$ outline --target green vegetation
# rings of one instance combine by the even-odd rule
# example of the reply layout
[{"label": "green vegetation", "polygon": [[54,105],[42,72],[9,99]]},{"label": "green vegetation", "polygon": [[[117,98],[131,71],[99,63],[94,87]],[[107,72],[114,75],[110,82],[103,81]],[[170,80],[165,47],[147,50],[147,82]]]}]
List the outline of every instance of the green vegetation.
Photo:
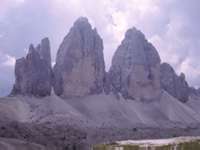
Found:
[{"label": "green vegetation", "polygon": [[139,150],[139,146],[135,145],[127,145],[123,146],[115,145],[107,145],[101,144],[103,145],[97,145],[93,147],[93,150],[116,150],[116,148],[123,148],[123,150]]},{"label": "green vegetation", "polygon": [[155,148],[155,150],[174,150],[172,148],[176,146],[174,145],[163,145],[165,146],[160,146]]},{"label": "green vegetation", "polygon": [[139,150],[140,149],[139,146],[135,145],[125,145],[124,147],[123,145],[123,150]]},{"label": "green vegetation", "polygon": [[93,147],[93,150],[115,150],[113,149],[117,146],[111,145],[107,145],[103,144],[101,145],[97,145]]},{"label": "green vegetation", "polygon": [[194,141],[192,142],[182,143],[178,145],[178,146],[177,150],[200,150],[200,142],[198,141]]}]

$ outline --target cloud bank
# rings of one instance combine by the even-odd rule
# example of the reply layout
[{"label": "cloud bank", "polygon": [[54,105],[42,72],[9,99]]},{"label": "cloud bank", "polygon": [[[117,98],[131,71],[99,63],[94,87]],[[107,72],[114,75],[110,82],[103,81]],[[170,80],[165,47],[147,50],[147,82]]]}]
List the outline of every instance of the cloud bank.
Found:
[{"label": "cloud bank", "polygon": [[134,26],[141,30],[155,46],[159,52],[162,60],[171,64],[177,71],[177,73],[184,72],[191,86],[200,86],[200,64],[197,59],[200,55],[200,32],[199,28],[200,24],[200,12],[200,1],[196,0],[127,0],[125,1],[117,0],[43,0],[0,0],[0,70],[0,95],[8,94],[14,79],[13,73],[14,69],[14,60],[25,55],[27,48],[30,43],[37,44],[44,37],[50,37],[53,59],[55,59],[58,47],[64,37],[68,32],[74,21],[81,16],[86,16],[92,24],[98,31],[104,41],[104,50],[107,69],[109,68],[113,54],[122,40],[126,30]]}]

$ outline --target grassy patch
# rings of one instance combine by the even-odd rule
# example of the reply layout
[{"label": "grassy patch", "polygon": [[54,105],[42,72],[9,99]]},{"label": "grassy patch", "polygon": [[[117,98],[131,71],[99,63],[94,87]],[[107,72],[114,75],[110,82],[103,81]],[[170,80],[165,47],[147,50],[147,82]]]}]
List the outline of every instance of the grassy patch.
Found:
[{"label": "grassy patch", "polygon": [[107,145],[101,144],[103,145],[97,145],[93,147],[93,150],[116,150],[116,148],[123,148],[123,150],[139,150],[140,149],[139,146],[133,145],[126,145],[122,146],[116,145]]},{"label": "grassy patch", "polygon": [[175,146],[171,145],[167,145],[163,146],[160,146],[155,148],[155,150],[173,150],[173,147]]},{"label": "grassy patch", "polygon": [[200,142],[198,141],[194,141],[192,142],[188,142],[179,144],[177,150],[200,150]]},{"label": "grassy patch", "polygon": [[126,145],[121,147],[123,147],[123,150],[139,150],[140,149],[139,146],[133,145]]}]

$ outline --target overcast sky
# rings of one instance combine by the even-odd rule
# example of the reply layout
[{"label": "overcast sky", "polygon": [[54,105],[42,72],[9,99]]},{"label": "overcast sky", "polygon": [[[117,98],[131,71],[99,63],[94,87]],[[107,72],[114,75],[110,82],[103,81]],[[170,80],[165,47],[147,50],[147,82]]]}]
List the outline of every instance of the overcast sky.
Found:
[{"label": "overcast sky", "polygon": [[184,72],[190,85],[196,86],[200,86],[200,4],[200,0],[0,0],[0,96],[8,94],[14,81],[14,69],[15,59],[25,56],[28,47],[30,43],[37,44],[44,37],[49,37],[51,44],[53,61],[55,58],[57,50],[63,38],[68,32],[73,23],[78,17],[83,16],[88,18],[93,27],[96,27],[100,35],[104,41],[104,52],[107,70],[109,68],[113,54],[123,38],[125,31],[129,28],[134,26],[141,30],[157,49],[163,61],[170,63],[175,69],[177,73]]}]

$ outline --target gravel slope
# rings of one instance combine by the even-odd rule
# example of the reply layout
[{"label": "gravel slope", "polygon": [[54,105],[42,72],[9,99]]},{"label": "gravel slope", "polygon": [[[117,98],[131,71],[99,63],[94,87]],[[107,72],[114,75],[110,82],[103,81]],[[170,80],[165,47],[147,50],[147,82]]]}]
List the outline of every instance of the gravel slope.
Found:
[{"label": "gravel slope", "polygon": [[[192,99],[186,103],[182,103],[168,94],[167,92],[163,91],[160,99],[151,102],[147,102],[128,100],[121,98],[117,98],[113,95],[94,95],[80,99],[65,99],[55,96],[48,97],[40,99],[33,97],[25,97],[21,96],[0,98],[0,137],[14,138],[41,144],[44,145],[60,147],[58,150],[62,150],[67,147],[73,149],[74,146],[81,147],[86,146],[86,150],[90,144],[127,139],[165,138],[166,137],[171,137],[175,135],[183,136],[190,135],[199,135],[200,131],[198,127],[200,120],[200,113],[199,109],[200,103],[198,100]],[[10,144],[10,140],[7,144],[4,140],[0,140],[0,145],[2,148],[11,150],[16,147],[16,144]]]},{"label": "gravel slope", "polygon": [[48,122],[60,124],[66,124],[76,125],[82,127],[117,127],[122,128],[134,126],[139,125],[137,126],[161,127],[172,127],[180,125],[185,125],[196,124],[200,123],[200,112],[199,110],[200,102],[192,100],[187,103],[182,103],[173,97],[168,94],[167,92],[163,91],[160,100],[156,100],[151,102],[145,102],[129,100],[126,100],[122,98],[118,99],[113,95],[95,95],[87,97],[80,99],[62,99],[56,96],[47,97],[42,99],[31,97],[21,97],[23,96],[0,98],[0,109],[1,119],[6,119],[13,120],[21,122],[36,123],[43,123]]},{"label": "gravel slope", "polygon": [[0,150],[48,150],[45,147],[38,144],[35,144],[19,140],[14,139],[0,138]]}]

